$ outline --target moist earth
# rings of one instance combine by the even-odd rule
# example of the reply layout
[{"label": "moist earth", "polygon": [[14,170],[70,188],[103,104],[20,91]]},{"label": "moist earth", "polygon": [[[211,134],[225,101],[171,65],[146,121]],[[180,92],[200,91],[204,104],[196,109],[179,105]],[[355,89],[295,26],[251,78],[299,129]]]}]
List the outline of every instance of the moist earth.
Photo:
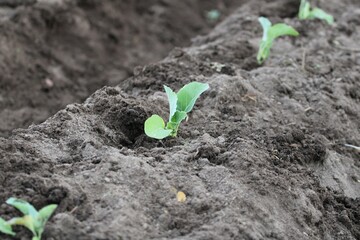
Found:
[{"label": "moist earth", "polygon": [[[25,129],[18,129],[6,138],[0,138],[0,181],[2,185],[0,201],[5,202],[8,197],[18,197],[32,202],[38,209],[52,202],[60,205],[46,227],[44,239],[54,240],[93,239],[252,239],[298,239],[355,240],[360,238],[360,152],[355,148],[344,145],[360,146],[360,48],[360,3],[355,0],[316,2],[318,6],[334,15],[336,22],[332,27],[319,20],[301,21],[296,19],[298,1],[288,0],[266,1],[246,1],[208,34],[194,38],[190,47],[173,49],[164,60],[141,67],[136,67],[129,78],[113,74],[120,79],[116,86],[103,87],[81,103],[71,104],[42,123]],[[159,114],[166,119],[168,108],[166,96],[163,90],[164,83],[175,90],[192,81],[207,82],[211,87],[197,102],[188,120],[181,125],[178,136],[160,141],[148,138],[143,132],[144,121],[152,114]],[[297,38],[282,37],[275,42],[269,59],[260,67],[256,62],[256,53],[262,30],[257,21],[259,15],[268,16],[272,22],[285,22],[295,27],[302,34]],[[0,216],[7,219],[19,214],[12,208],[3,203],[0,208]],[[20,232],[15,239],[30,239],[30,233],[22,228],[15,228]],[[187,197],[185,202],[176,201],[176,191],[183,191]],[[75,67],[79,60],[75,59],[70,65]],[[2,239],[11,239],[3,234]]]},{"label": "moist earth", "polygon": [[107,0],[0,0],[0,32],[1,38],[0,51],[1,55],[0,64],[1,73],[0,90],[0,136],[9,136],[13,129],[27,127],[32,124],[40,123],[63,108],[68,104],[83,101],[96,90],[106,85],[113,86],[133,75],[133,68],[158,61],[165,57],[173,47],[189,46],[191,37],[208,32],[218,21],[209,21],[206,17],[206,13],[212,9],[218,9],[222,14],[220,20],[233,11],[236,6],[240,6],[243,1],[235,0],[222,1],[218,0]]}]

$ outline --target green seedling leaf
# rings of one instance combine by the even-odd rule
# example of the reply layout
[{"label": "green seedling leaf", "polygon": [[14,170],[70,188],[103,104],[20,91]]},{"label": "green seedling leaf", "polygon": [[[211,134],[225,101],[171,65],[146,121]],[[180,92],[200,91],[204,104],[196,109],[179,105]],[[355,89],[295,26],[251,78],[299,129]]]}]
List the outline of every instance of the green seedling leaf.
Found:
[{"label": "green seedling leaf", "polygon": [[176,111],[174,115],[169,123],[172,123],[179,124],[187,117],[187,113],[183,111]]},{"label": "green seedling leaf", "polygon": [[164,86],[165,91],[167,95],[169,103],[169,120],[165,128],[165,122],[161,117],[157,115],[153,115],[145,121],[144,128],[145,134],[150,137],[157,139],[161,139],[165,138],[169,136],[176,137],[179,126],[182,121],[187,118],[187,114],[191,111],[200,95],[209,88],[208,84],[196,82],[191,82],[180,89],[176,95],[168,86]]},{"label": "green seedling leaf", "polygon": [[318,8],[314,8],[311,12],[310,14],[310,18],[316,18],[321,20],[325,20],[329,25],[332,25],[334,22],[334,17],[331,15],[322,10],[323,9]]},{"label": "green seedling leaf", "polygon": [[279,23],[272,26],[271,22],[266,18],[260,16],[259,21],[263,29],[263,37],[260,44],[258,53],[257,58],[258,63],[261,64],[269,57],[271,48],[275,39],[282,36],[298,36],[299,34],[295,29],[288,25],[283,23]]},{"label": "green seedling leaf", "polygon": [[49,205],[44,207],[38,212],[38,216],[39,220],[43,221],[47,221],[53,213],[56,210],[57,206],[56,204],[51,204]]},{"label": "green seedling leaf", "polygon": [[152,138],[159,139],[159,140],[169,136],[172,132],[172,130],[165,129],[165,123],[163,119],[159,116],[157,115],[153,115],[145,121],[145,127],[144,125],[145,134],[150,137]]},{"label": "green seedling leaf", "polygon": [[301,4],[300,4],[298,17],[302,20],[309,19],[315,19],[315,18],[326,21],[330,25],[334,23],[334,17],[321,9],[316,7],[312,9],[310,3],[306,0],[301,0]]},{"label": "green seedling leaf", "polygon": [[22,217],[11,218],[13,219],[9,220],[9,224],[14,225],[20,225],[25,227],[30,230],[33,234],[33,235],[37,235],[34,224],[35,224],[35,218],[30,215],[26,215]]},{"label": "green seedling leaf", "polygon": [[40,240],[42,234],[44,230],[46,224],[48,220],[55,210],[56,210],[57,206],[56,204],[50,204],[50,205],[43,207],[38,213],[35,229],[37,232],[38,238],[35,238],[34,236],[33,240]]},{"label": "green seedling leaf", "polygon": [[0,232],[6,234],[13,236],[17,235],[12,231],[12,229],[11,225],[2,218],[0,218]]},{"label": "green seedling leaf", "polygon": [[45,228],[45,225],[50,217],[58,206],[56,204],[52,204],[44,207],[39,212],[29,203],[23,200],[14,198],[9,198],[6,202],[10,205],[15,207],[25,215],[21,217],[15,217],[8,221],[8,225],[20,225],[25,227],[30,230],[33,234],[32,240],[41,240],[41,236]]},{"label": "green seedling leaf", "polygon": [[284,36],[298,36],[299,34],[294,28],[286,24],[282,23],[278,23],[278,24],[273,25],[268,32],[269,38],[273,40],[274,40],[279,37]]},{"label": "green seedling leaf", "polygon": [[178,101],[177,95],[172,89],[164,85],[164,88],[168,98],[169,104],[170,113],[169,116],[169,121],[171,121],[171,119],[175,113],[176,112],[177,104],[177,99]]},{"label": "green seedling leaf", "polygon": [[16,208],[25,215],[30,215],[34,217],[38,216],[36,215],[38,214],[36,209],[29,203],[23,200],[15,198],[10,198],[5,202],[8,204]]},{"label": "green seedling leaf", "polygon": [[299,19],[304,19],[308,18],[308,17],[310,14],[310,7],[311,9],[310,3],[306,0],[301,0],[300,8],[299,9],[299,13],[298,15]]},{"label": "green seedling leaf", "polygon": [[268,33],[272,25],[270,21],[267,18],[263,17],[259,17],[259,19],[258,19],[263,29],[263,35],[262,39],[263,41],[267,41],[268,35]]},{"label": "green seedling leaf", "polygon": [[179,111],[183,111],[187,113],[189,113],[192,109],[195,104],[196,101],[202,93],[208,89],[209,89],[209,85],[207,84],[196,82],[192,82],[188,84],[181,88],[177,94],[178,101],[177,104],[177,110]]}]

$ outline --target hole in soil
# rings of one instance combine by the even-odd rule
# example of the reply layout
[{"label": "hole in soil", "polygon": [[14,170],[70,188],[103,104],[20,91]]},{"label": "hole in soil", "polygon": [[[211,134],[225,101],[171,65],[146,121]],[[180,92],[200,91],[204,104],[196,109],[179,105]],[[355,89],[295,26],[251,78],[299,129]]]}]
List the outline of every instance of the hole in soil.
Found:
[{"label": "hole in soil", "polygon": [[96,132],[117,145],[132,146],[136,141],[143,133],[144,123],[149,115],[149,110],[138,101],[132,98],[126,94],[118,91],[116,88],[106,87],[101,91],[99,91],[94,94],[92,99],[93,105],[89,101],[90,110],[97,115],[101,116],[101,120],[94,126]]},{"label": "hole in soil", "polygon": [[146,112],[140,107],[136,107],[132,108],[115,106],[115,107],[111,108],[109,113],[107,117],[108,117],[108,126],[113,129],[118,133],[119,139],[119,143],[123,144],[127,146],[133,144],[138,137],[143,134],[143,129],[147,116]]}]

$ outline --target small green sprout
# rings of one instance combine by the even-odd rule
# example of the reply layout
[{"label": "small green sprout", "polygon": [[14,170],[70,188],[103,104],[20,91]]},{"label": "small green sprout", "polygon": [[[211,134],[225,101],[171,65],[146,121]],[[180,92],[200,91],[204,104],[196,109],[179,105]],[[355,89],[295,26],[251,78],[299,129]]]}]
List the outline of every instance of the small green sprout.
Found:
[{"label": "small green sprout", "polygon": [[305,0],[301,0],[298,17],[302,20],[309,19],[314,19],[316,18],[321,20],[325,20],[330,25],[334,23],[334,20],[333,16],[327,13],[321,9],[316,7],[312,9],[310,4],[309,1]]},{"label": "small green sprout", "polygon": [[209,85],[207,84],[196,82],[191,82],[180,89],[177,94],[173,90],[166,86],[164,88],[168,98],[170,111],[169,117],[169,121],[165,127],[165,122],[161,117],[157,115],[153,115],[145,121],[144,129],[146,135],[152,138],[158,139],[162,139],[171,136],[176,137],[179,126],[182,121],[187,118],[187,114],[191,111],[200,95],[209,88]]},{"label": "small green sprout", "polygon": [[273,25],[272,24],[268,19],[264,17],[259,17],[259,21],[263,29],[263,36],[260,45],[258,53],[257,58],[258,63],[261,64],[267,59],[270,53],[270,50],[275,39],[282,36],[298,36],[299,34],[295,29],[288,25],[283,23],[280,23]]},{"label": "small green sprout", "polygon": [[21,225],[29,229],[33,234],[32,240],[41,240],[41,236],[44,230],[46,223],[50,217],[57,207],[57,205],[53,204],[46,206],[39,211],[38,211],[29,203],[23,200],[14,198],[9,198],[6,203],[16,208],[25,215],[22,217],[15,217],[8,221],[6,221],[0,218],[0,232],[10,235],[14,236],[16,234],[12,230],[12,225]]}]

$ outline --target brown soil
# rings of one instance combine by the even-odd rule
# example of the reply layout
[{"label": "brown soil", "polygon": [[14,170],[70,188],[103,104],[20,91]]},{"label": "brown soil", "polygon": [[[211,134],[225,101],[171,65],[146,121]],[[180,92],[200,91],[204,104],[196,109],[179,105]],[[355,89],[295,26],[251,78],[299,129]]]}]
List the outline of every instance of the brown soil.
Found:
[{"label": "brown soil", "polygon": [[220,0],[126,0],[78,0],[74,1],[58,0],[54,1],[38,0],[0,1],[0,30],[1,40],[0,51],[1,55],[0,64],[1,73],[0,90],[0,136],[8,136],[14,128],[26,127],[33,123],[40,123],[70,103],[81,102],[97,89],[106,85],[114,86],[133,74],[133,68],[137,66],[155,62],[163,58],[175,46],[189,46],[191,37],[207,32],[215,23],[209,22],[205,16],[207,11],[215,8],[220,10],[225,16],[244,1],[232,0],[224,2]]},{"label": "brown soil", "polygon": [[[9,39],[16,37],[15,46],[1,45],[8,52],[8,61],[15,59],[18,41],[28,50],[19,50],[20,60],[7,70],[5,60],[1,64],[9,81],[18,87],[25,77],[43,73],[42,79],[67,76],[62,89],[68,89],[67,98],[70,102],[82,99],[90,90],[77,89],[81,94],[72,98],[70,84],[79,79],[103,78],[118,86],[104,87],[93,94],[82,104],[71,104],[41,124],[16,130],[7,138],[0,138],[0,180],[3,190],[0,194],[1,203],[11,196],[27,199],[38,208],[51,203],[60,205],[46,228],[44,239],[58,240],[172,239],[282,239],[298,239],[355,240],[360,238],[360,152],[343,144],[360,145],[360,19],[360,3],[355,0],[316,2],[319,6],[332,13],[337,23],[332,27],[320,21],[300,21],[296,19],[297,0],[247,1],[207,35],[195,38],[189,48],[175,48],[163,61],[135,68],[133,77],[129,71],[144,53],[160,57],[164,53],[159,41],[136,50],[138,57],[127,57],[128,65],[117,62],[113,56],[121,56],[121,49],[132,47],[120,47],[124,42],[105,37],[104,32],[119,31],[111,17],[116,5],[96,5],[96,1],[82,1],[65,11],[51,5],[44,9],[52,14],[40,14],[45,7],[20,7],[22,14],[16,15],[18,20],[4,24]],[[176,90],[190,81],[208,82],[212,88],[201,97],[187,122],[181,125],[179,137],[160,141],[150,139],[143,134],[143,122],[152,114],[168,115],[167,100],[162,88],[164,83]],[[255,60],[261,29],[257,21],[259,15],[267,16],[274,22],[283,21],[295,27],[302,35],[297,38],[281,38],[274,44],[270,59],[262,66],[258,66]],[[84,25],[82,16],[94,16],[94,27],[75,30],[70,34],[67,26],[54,35],[39,23],[39,16],[48,16],[62,23],[70,15]],[[0,208],[0,215],[6,219],[19,213],[3,203]],[[40,39],[38,43],[27,40],[25,29],[33,29],[34,35]],[[187,200],[183,203],[176,201],[176,190],[186,192]],[[200,21],[203,32],[208,28],[200,13],[197,20],[191,20],[188,26]],[[30,233],[20,228],[16,239],[30,239]],[[41,84],[26,84],[29,98]],[[127,18],[125,27],[136,28],[142,25]],[[142,16],[140,22],[145,26],[157,18]],[[51,69],[60,64],[54,75],[48,76],[43,68]],[[42,100],[41,104],[54,104],[55,95]],[[107,52],[88,50],[100,43]],[[47,51],[38,53],[35,43],[46,47]],[[56,80],[54,87],[43,92],[50,94],[62,81]],[[24,101],[21,93],[12,101]],[[85,30],[85,37],[72,37],[74,33],[82,34]],[[186,38],[200,29],[181,35]],[[174,1],[157,1],[168,6]],[[164,32],[157,32],[157,38],[164,37]],[[183,40],[172,44],[186,45]],[[1,239],[11,239],[1,234]],[[70,25],[77,26],[75,19]],[[98,81],[93,86],[102,86]],[[6,93],[13,91],[9,86]]]}]

